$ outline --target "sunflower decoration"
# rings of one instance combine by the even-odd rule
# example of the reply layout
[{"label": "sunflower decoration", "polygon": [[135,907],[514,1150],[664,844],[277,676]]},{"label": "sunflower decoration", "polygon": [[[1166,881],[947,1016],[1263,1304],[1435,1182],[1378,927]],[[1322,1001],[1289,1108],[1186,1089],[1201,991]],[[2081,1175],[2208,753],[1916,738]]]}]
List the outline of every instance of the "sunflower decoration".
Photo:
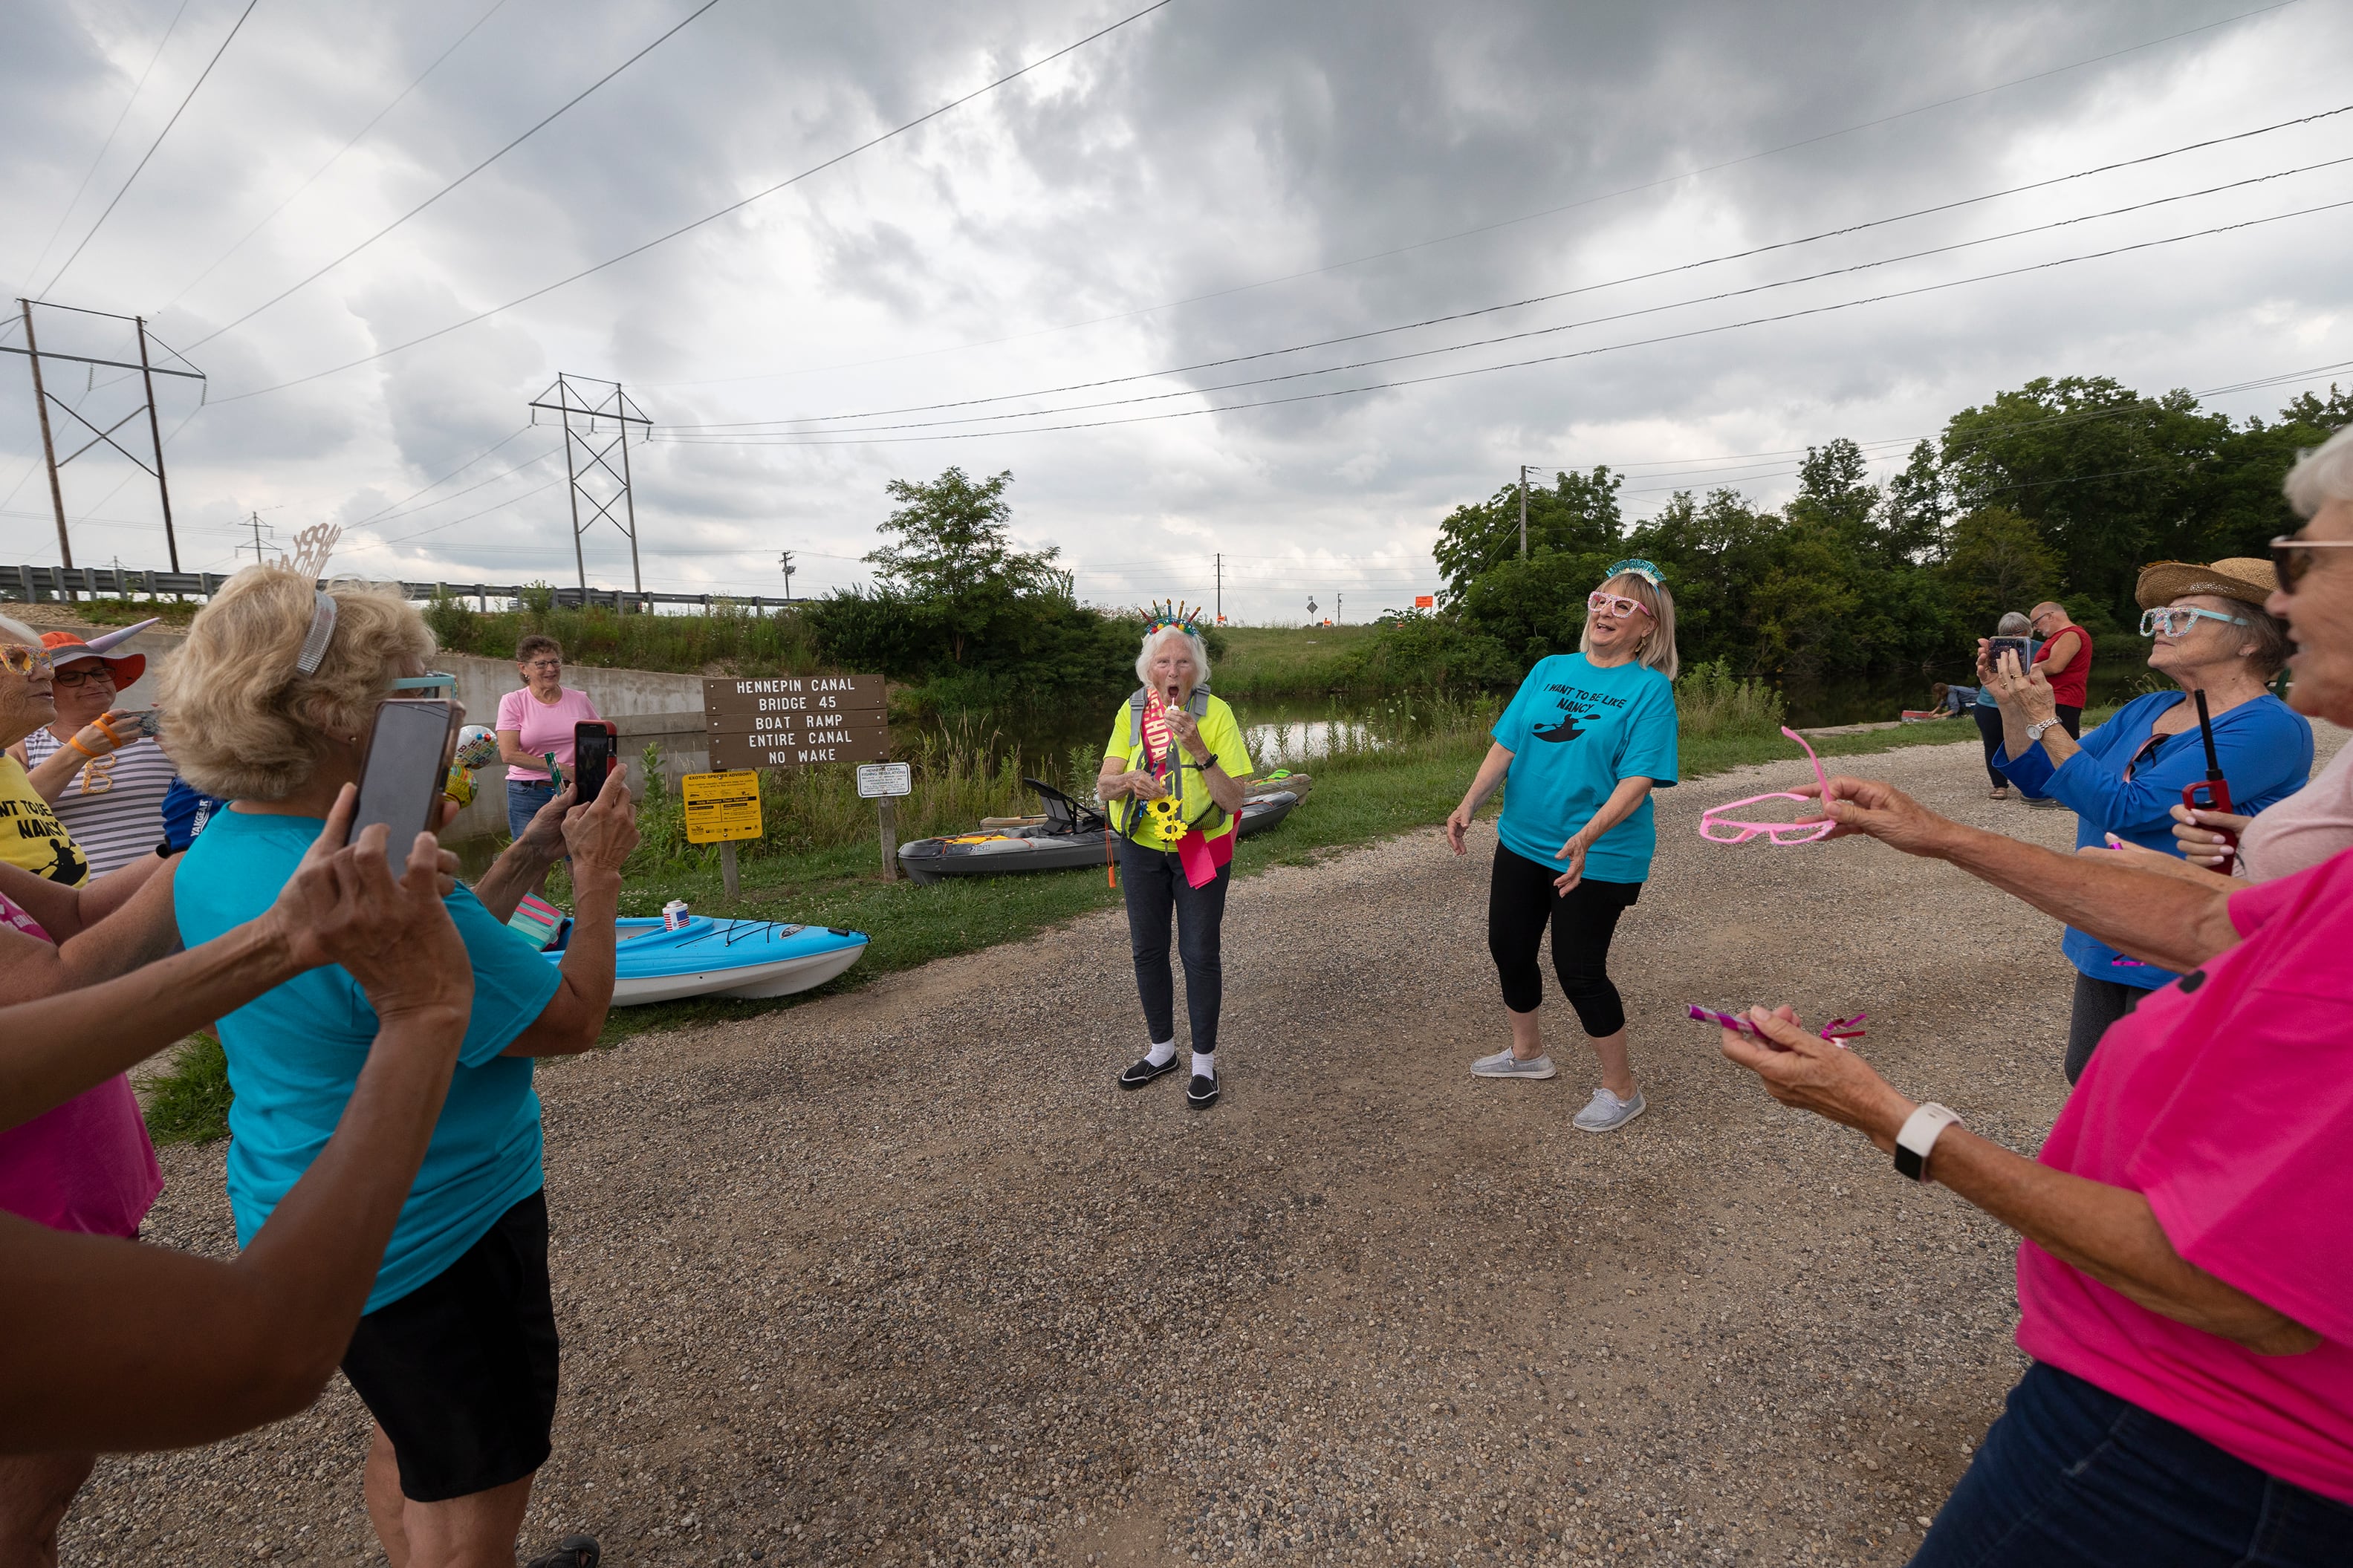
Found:
[{"label": "sunflower decoration", "polygon": [[1172,797],[1163,796],[1149,803],[1147,807],[1157,833],[1165,844],[1175,844],[1188,831],[1189,826],[1182,816],[1178,801]]}]

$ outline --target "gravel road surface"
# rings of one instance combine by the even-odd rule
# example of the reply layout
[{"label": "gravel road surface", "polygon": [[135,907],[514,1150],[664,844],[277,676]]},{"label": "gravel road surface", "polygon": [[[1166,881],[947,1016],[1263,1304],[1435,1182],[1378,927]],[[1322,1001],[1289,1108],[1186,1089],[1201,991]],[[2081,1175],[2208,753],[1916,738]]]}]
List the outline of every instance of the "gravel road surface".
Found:
[{"label": "gravel road surface", "polygon": [[[1505,1039],[1482,930],[1491,830],[1457,859],[1434,830],[1239,883],[1229,906],[1223,1103],[1188,1112],[1180,1073],[1134,1094],[1112,1085],[1143,1039],[1118,914],[749,1022],[649,1037],[542,1070],[565,1384],[554,1458],[539,1477],[527,1543],[578,1528],[602,1537],[607,1564],[781,1563],[1552,1562],[1902,1563],[2018,1375],[2010,1238],[1944,1191],[1905,1184],[1862,1138],[1776,1107],[1682,1006],[1791,1001],[1810,1022],[1869,1008],[1864,1052],[1910,1094],[1940,1099],[2012,1148],[2033,1150],[2059,1109],[2069,984],[2053,923],[1958,873],[1871,845],[1710,847],[1693,832],[1702,807],[1810,776],[1780,765],[1664,791],[1658,866],[1616,947],[1649,1115],[1608,1137],[1570,1127],[1593,1082],[1565,1005],[1546,1007],[1560,1079],[1535,1085],[1472,1079],[1466,1064]],[[366,1415],[340,1379],[310,1414],[206,1450],[104,1460],[68,1523],[71,1563],[380,1563],[360,1501]],[[1857,760],[1950,815],[2058,847],[2072,842],[2073,816],[1988,802],[1975,741]],[[218,1148],[170,1150],[153,1240],[221,1255],[233,1242]]]}]

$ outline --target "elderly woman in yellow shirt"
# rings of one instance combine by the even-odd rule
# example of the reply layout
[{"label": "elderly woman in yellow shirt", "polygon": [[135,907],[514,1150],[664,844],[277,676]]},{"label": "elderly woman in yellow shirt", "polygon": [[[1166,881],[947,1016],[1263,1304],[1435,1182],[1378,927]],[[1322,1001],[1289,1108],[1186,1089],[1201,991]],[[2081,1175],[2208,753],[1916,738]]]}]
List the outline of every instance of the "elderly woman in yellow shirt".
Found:
[{"label": "elderly woman in yellow shirt", "polygon": [[1231,707],[1208,692],[1208,652],[1193,619],[1180,607],[1149,617],[1135,667],[1142,687],[1116,711],[1097,787],[1121,836],[1118,856],[1138,990],[1148,1029],[1147,1053],[1119,1075],[1122,1089],[1139,1089],[1175,1069],[1174,988],[1169,959],[1171,914],[1184,970],[1192,1051],[1187,1100],[1196,1110],[1213,1106],[1220,1093],[1215,1059],[1222,984],[1220,931],[1245,778],[1253,768]]}]

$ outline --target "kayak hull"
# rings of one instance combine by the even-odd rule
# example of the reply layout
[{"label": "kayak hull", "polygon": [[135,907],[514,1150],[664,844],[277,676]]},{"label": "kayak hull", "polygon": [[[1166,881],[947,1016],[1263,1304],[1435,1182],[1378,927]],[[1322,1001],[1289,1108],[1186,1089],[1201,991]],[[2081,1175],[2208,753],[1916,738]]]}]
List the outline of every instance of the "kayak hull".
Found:
[{"label": "kayak hull", "polygon": [[[911,841],[900,847],[899,861],[912,881],[932,885],[951,878],[996,876],[1103,867],[1106,862],[1106,837],[1102,834],[1052,833],[1038,827],[1015,827],[999,837],[971,844],[954,844],[939,837]],[[1276,792],[1246,799],[1238,832],[1244,838],[1278,826],[1298,805],[1298,796],[1288,792]]]},{"label": "kayak hull", "polygon": [[[810,989],[839,975],[864,955],[870,940],[862,933],[818,927],[695,916],[681,931],[671,931],[659,917],[618,920],[614,1005],[638,1005],[699,996],[754,999],[779,997]],[[560,964],[563,953],[553,950],[544,956]]]}]

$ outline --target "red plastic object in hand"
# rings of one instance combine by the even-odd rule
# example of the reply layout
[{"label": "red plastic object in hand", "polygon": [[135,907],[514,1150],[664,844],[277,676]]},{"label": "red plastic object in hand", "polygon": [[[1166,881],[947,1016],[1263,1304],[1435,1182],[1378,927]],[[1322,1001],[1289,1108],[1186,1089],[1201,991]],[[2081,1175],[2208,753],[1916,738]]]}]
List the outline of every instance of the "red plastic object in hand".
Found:
[{"label": "red plastic object in hand", "polygon": [[[2191,809],[2227,814],[2233,814],[2233,806],[2227,782],[2219,778],[2198,781],[2184,787],[2181,793],[2184,805]],[[2222,838],[2225,846],[2221,865],[2216,869],[2228,876],[2233,868],[2237,834],[2220,827],[2209,827]]]}]

